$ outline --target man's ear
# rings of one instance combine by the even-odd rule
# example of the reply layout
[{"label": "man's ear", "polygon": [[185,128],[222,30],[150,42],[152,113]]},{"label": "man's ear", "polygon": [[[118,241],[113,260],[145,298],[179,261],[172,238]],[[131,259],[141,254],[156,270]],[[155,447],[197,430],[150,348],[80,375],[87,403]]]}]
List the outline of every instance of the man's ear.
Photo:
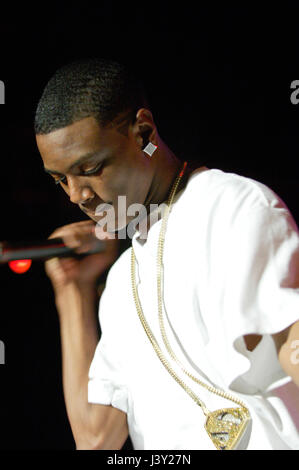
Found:
[{"label": "man's ear", "polygon": [[142,108],[138,110],[136,116],[136,120],[133,127],[133,131],[137,140],[139,144],[142,149],[150,142],[156,145],[156,128],[153,120],[152,113],[148,109]]}]

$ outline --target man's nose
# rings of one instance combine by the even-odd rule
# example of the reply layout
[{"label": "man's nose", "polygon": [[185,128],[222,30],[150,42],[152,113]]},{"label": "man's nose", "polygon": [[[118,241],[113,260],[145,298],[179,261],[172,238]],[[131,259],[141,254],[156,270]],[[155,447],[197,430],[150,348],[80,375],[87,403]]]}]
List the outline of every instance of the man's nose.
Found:
[{"label": "man's nose", "polygon": [[92,190],[88,185],[78,178],[71,177],[69,178],[68,179],[68,185],[70,201],[75,204],[82,204],[91,199],[95,196]]}]

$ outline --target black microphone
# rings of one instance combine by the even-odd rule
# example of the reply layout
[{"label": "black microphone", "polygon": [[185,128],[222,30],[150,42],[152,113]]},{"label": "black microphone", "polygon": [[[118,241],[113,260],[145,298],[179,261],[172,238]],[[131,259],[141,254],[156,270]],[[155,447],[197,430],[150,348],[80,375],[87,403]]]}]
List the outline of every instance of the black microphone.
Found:
[{"label": "black microphone", "polygon": [[93,242],[93,248],[86,252],[80,254],[75,251],[76,250],[65,245],[62,238],[53,238],[45,241],[25,242],[0,242],[0,264],[6,263],[15,260],[21,260],[25,259],[38,260],[54,257],[64,257],[69,256],[77,258],[81,258],[88,255],[98,253],[104,251],[105,246],[105,242],[98,239]]}]

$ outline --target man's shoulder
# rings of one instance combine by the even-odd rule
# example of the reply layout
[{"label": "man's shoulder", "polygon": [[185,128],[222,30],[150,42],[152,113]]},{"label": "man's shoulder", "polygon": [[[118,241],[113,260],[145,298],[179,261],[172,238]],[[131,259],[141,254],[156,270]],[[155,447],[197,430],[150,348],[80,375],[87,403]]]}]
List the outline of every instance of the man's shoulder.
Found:
[{"label": "man's shoulder", "polygon": [[124,303],[128,297],[128,292],[130,292],[130,255],[131,249],[129,248],[121,254],[110,268],[106,279],[105,288],[102,294],[99,304],[99,314],[101,326],[105,325],[109,325],[113,326],[113,322],[123,317],[123,308],[125,307]]},{"label": "man's shoulder", "polygon": [[223,210],[232,210],[236,207],[240,209],[255,209],[269,207],[286,207],[284,203],[278,195],[269,187],[265,184],[252,178],[235,173],[213,168],[211,169],[208,168],[204,171],[197,169],[192,172],[188,184],[188,189],[186,196],[198,201],[203,200],[206,205],[217,206]]},{"label": "man's shoulder", "polygon": [[117,281],[124,278],[122,277],[124,276],[128,277],[128,270],[130,266],[131,248],[132,247],[130,247],[123,251],[111,267],[108,274],[107,280],[109,279],[110,283],[113,280]]}]

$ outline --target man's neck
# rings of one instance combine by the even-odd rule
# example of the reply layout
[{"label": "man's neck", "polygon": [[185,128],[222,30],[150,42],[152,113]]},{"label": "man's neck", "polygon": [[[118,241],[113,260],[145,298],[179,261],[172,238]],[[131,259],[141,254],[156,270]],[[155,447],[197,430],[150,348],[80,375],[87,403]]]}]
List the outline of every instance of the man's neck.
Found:
[{"label": "man's neck", "polygon": [[167,200],[173,184],[180,171],[182,168],[183,164],[164,143],[159,148],[159,153],[155,155],[156,161],[156,165],[153,179],[148,193],[145,201],[145,205],[148,212],[150,204],[158,204],[158,205]]},{"label": "man's neck", "polygon": [[[176,171],[172,173],[172,178],[169,183],[167,190],[164,195],[162,200],[158,203],[154,203],[151,201],[147,207],[147,216],[141,220],[139,220],[139,226],[136,231],[138,235],[137,237],[139,241],[143,240],[143,244],[147,240],[148,233],[152,226],[162,218],[165,209],[165,205],[169,197],[171,190],[176,179],[179,174],[184,166],[183,162],[178,160],[179,165],[176,167]],[[186,186],[191,173],[193,169],[186,166],[184,170],[184,173],[180,180],[178,187],[177,185],[176,195],[183,190]]]}]

